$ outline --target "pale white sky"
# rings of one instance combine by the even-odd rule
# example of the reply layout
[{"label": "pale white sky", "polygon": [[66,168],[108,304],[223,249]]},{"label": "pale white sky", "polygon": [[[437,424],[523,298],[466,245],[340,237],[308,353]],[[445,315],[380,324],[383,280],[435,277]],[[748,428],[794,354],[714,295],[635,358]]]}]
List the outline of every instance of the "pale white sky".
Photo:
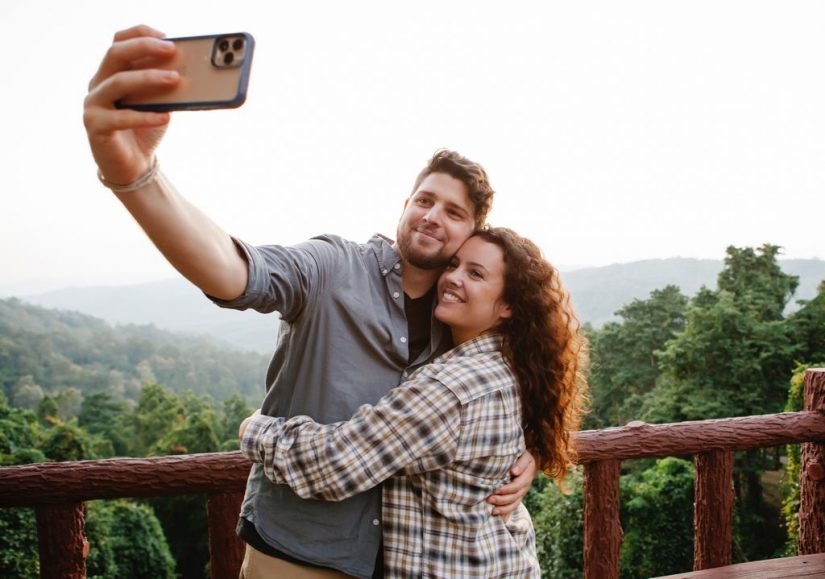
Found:
[{"label": "pale white sky", "polygon": [[66,285],[121,284],[175,276],[114,197],[97,183],[80,116],[86,86],[115,31],[143,21],[175,36],[248,30],[257,42],[248,100],[241,110],[177,113],[159,153],[162,167],[179,189],[228,231],[254,243],[293,243],[322,232],[335,232],[360,241],[379,231],[391,234],[416,173],[437,147],[453,148],[485,165],[498,192],[492,219],[536,240],[550,259],[563,268],[675,256],[721,258],[727,245],[780,244],[790,258],[825,257],[825,2],[736,1],[482,2],[346,2],[74,1],[0,0],[0,37],[3,45],[0,137],[0,287],[31,291]]}]

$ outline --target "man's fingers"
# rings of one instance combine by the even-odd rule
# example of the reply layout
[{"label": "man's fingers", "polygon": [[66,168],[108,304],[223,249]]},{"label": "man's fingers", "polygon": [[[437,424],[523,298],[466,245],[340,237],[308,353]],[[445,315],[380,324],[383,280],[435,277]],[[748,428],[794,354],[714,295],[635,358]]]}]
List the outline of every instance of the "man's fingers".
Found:
[{"label": "man's fingers", "polygon": [[119,41],[142,36],[152,36],[158,38],[164,38],[165,34],[147,25],[141,24],[116,32],[114,36],[114,41],[117,42]]},{"label": "man's fingers", "polygon": [[114,74],[135,68],[145,68],[154,63],[159,64],[173,56],[175,52],[175,44],[157,37],[142,36],[126,39],[112,44],[103,59],[98,70],[89,83],[89,89],[91,90]]},{"label": "man's fingers", "polygon": [[535,460],[529,452],[524,452],[517,460],[512,467],[510,472],[512,476],[518,476],[527,469],[531,465],[535,464]]},{"label": "man's fingers", "polygon": [[106,110],[98,109],[92,114],[84,114],[84,123],[91,139],[97,135],[110,134],[116,131],[123,130],[160,127],[168,124],[171,117],[170,113],[158,112],[143,112],[126,109],[122,110]]},{"label": "man's fingers", "polygon": [[155,94],[170,90],[180,81],[180,76],[176,71],[154,70],[139,70],[119,72],[107,78],[91,91],[86,99],[86,109],[97,107],[109,109],[114,109],[114,103],[130,95],[142,95]]},{"label": "man's fingers", "polygon": [[529,486],[525,487],[517,482],[515,481],[501,487],[488,499],[490,503],[499,505],[508,504],[511,502],[518,501],[529,490]]}]

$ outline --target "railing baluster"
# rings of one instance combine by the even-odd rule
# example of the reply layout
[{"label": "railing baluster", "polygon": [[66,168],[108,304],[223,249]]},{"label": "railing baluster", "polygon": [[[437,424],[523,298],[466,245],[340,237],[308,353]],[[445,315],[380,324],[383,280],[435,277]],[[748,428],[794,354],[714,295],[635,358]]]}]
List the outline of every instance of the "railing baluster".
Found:
[{"label": "railing baluster", "polygon": [[227,492],[209,495],[207,501],[207,512],[209,532],[209,544],[211,577],[218,579],[228,577],[237,577],[243,560],[245,547],[243,541],[237,537],[235,531],[244,494],[242,493]]},{"label": "railing baluster", "polygon": [[[800,482],[800,497],[798,553],[804,555],[825,552],[825,444],[819,442],[802,443]],[[823,414],[822,420],[825,421],[825,369],[807,370],[805,377],[804,409],[808,411],[816,411]]]},{"label": "railing baluster", "polygon": [[620,460],[607,460],[585,464],[584,472],[584,579],[619,579],[619,553],[623,537],[619,514],[619,490]]},{"label": "railing baluster", "polygon": [[35,509],[38,533],[40,568],[41,579],[86,579],[86,566],[85,561],[89,546],[84,534],[85,522],[85,503],[64,504],[39,506]]},{"label": "railing baluster", "polygon": [[731,565],[732,531],[732,513],[735,496],[732,481],[734,452],[720,450],[701,454],[694,456],[695,472],[694,535],[694,571],[722,566]]}]

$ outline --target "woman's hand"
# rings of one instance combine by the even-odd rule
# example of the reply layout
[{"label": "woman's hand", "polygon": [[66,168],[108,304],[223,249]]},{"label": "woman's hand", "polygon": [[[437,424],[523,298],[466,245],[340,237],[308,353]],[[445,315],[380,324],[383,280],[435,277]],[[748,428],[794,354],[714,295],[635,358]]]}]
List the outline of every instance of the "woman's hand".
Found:
[{"label": "woman's hand", "polygon": [[238,436],[239,440],[242,440],[245,431],[247,427],[248,423],[253,417],[261,414],[261,409],[257,409],[252,415],[243,420],[239,427],[239,431]]},{"label": "woman's hand", "polygon": [[491,514],[501,516],[506,522],[511,514],[521,503],[523,498],[530,488],[537,471],[535,460],[529,451],[525,451],[518,459],[509,472],[514,478],[510,483],[498,489],[496,493],[488,498],[488,503],[496,505]]},{"label": "woman's hand", "polygon": [[97,72],[89,84],[89,91],[85,100],[83,119],[92,152],[101,174],[110,182],[118,184],[132,183],[150,168],[155,151],[163,136],[170,119],[169,113],[142,112],[115,108],[115,102],[133,93],[149,94],[170,90],[181,80],[177,71],[162,70],[156,67],[174,57],[176,50],[174,43],[163,40],[164,34],[147,26],[140,25],[117,33]]}]

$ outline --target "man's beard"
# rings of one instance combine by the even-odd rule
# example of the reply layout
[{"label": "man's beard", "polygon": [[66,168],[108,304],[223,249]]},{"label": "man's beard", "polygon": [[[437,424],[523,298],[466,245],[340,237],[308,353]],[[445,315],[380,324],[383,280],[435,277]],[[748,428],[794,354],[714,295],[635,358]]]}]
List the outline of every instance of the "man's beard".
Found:
[{"label": "man's beard", "polygon": [[397,241],[400,255],[406,262],[415,267],[420,269],[427,270],[441,269],[449,263],[452,256],[445,256],[438,254],[425,254],[414,249],[411,243],[412,234],[408,231],[407,235],[400,235]]}]

